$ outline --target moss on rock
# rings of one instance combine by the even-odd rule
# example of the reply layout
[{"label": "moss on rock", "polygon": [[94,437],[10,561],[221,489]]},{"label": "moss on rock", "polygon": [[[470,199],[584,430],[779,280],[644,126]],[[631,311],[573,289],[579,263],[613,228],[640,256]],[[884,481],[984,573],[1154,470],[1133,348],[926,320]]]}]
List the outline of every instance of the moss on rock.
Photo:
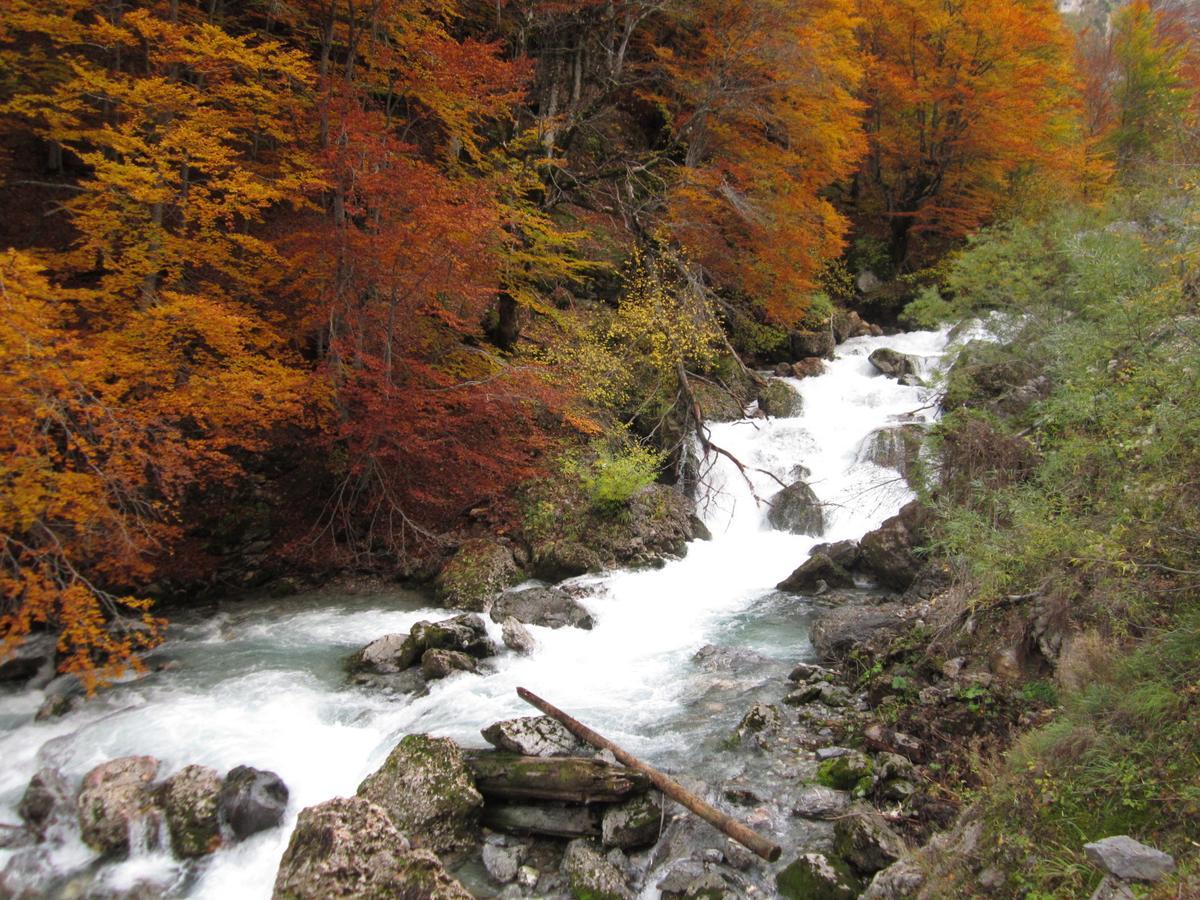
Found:
[{"label": "moss on rock", "polygon": [[521,572],[509,548],[493,540],[481,538],[465,541],[437,576],[435,586],[440,598],[448,607],[478,612],[486,612],[496,594],[521,580]]}]

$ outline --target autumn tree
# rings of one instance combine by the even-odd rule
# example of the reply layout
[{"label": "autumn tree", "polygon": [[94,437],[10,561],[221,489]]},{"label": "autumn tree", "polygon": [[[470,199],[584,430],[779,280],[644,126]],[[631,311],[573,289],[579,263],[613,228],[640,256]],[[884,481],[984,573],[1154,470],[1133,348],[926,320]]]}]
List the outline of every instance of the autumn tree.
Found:
[{"label": "autumn tree", "polygon": [[1043,0],[858,0],[861,42],[868,56],[867,75],[861,94],[867,105],[865,123],[871,149],[850,193],[857,221],[865,233],[879,229],[894,268],[904,270],[919,260],[922,240],[960,237],[986,221],[1011,192],[1019,179],[1041,174],[1070,178],[1082,168],[1070,39],[1054,3]]}]

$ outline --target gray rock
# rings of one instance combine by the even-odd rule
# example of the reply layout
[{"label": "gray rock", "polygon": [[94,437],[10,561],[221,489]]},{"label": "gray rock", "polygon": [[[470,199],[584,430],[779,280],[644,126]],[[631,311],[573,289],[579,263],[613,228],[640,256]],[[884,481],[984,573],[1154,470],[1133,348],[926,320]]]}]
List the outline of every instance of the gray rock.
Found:
[{"label": "gray rock", "polygon": [[1088,900],[1136,900],[1136,896],[1126,884],[1110,875],[1106,875]]},{"label": "gray rock", "polygon": [[801,360],[812,358],[833,359],[836,346],[836,338],[831,327],[824,327],[813,331],[794,331],[789,333],[789,352],[793,360]]},{"label": "gray rock", "polygon": [[477,672],[477,666],[474,658],[460,651],[436,649],[425,650],[421,660],[421,671],[424,677],[430,681],[444,678],[456,672]]},{"label": "gray rock", "polygon": [[785,418],[797,416],[802,412],[803,404],[801,395],[792,387],[784,381],[777,379],[770,379],[766,385],[759,391],[758,399],[759,409],[769,416],[776,418]]},{"label": "gray rock", "polygon": [[502,640],[507,647],[520,655],[529,655],[535,650],[537,645],[536,641],[522,623],[513,616],[509,616],[502,621]]},{"label": "gray rock", "polygon": [[792,366],[792,376],[799,379],[818,376],[824,373],[825,369],[825,364],[820,358],[814,357],[809,357],[795,362]]},{"label": "gray rock", "polygon": [[498,883],[507,884],[515,880],[525,857],[526,848],[520,845],[512,846],[501,846],[489,843],[484,845],[482,852],[482,859],[486,870],[491,878]]},{"label": "gray rock", "polygon": [[417,845],[440,853],[469,846],[474,842],[482,800],[457,744],[449,739],[417,734],[404,737],[391,752],[382,767],[360,783],[357,794],[384,809],[397,827]]},{"label": "gray rock", "polygon": [[925,432],[923,425],[907,423],[877,429],[865,438],[860,447],[857,458],[861,462],[870,462],[882,467],[897,470],[907,481],[915,475]]},{"label": "gray rock", "polygon": [[496,649],[488,634],[486,624],[478,614],[466,613],[434,623],[418,622],[413,627],[406,643],[416,655],[412,657],[414,661],[421,658],[425,651],[432,649],[458,651],[478,659],[488,658],[495,655]]},{"label": "gray rock", "polygon": [[830,707],[843,707],[851,705],[853,697],[849,689],[841,685],[836,685],[823,681],[817,681],[802,686],[786,696],[784,702],[790,705],[797,706],[809,703],[821,703]]},{"label": "gray rock", "polygon": [[913,584],[922,566],[922,560],[917,550],[926,540],[931,514],[917,501],[912,501],[901,509],[897,515],[888,519],[877,529],[865,535],[860,541],[860,565],[873,573],[883,585],[903,592]]},{"label": "gray rock", "polygon": [[897,604],[885,604],[877,606],[843,606],[823,613],[813,621],[810,631],[810,640],[822,659],[833,660],[844,656],[855,648],[882,634],[894,634],[901,628],[905,621],[903,608]]},{"label": "gray rock", "polygon": [[43,768],[36,772],[30,781],[18,805],[18,813],[29,829],[39,840],[44,838],[49,828],[57,822],[68,821],[75,812],[73,794],[64,776],[57,769]]},{"label": "gray rock", "polygon": [[545,716],[538,716],[506,720],[494,723],[482,730],[481,734],[490,744],[500,750],[528,756],[547,757],[560,757],[580,755],[587,748],[556,720]]},{"label": "gray rock", "polygon": [[77,799],[77,811],[82,837],[87,845],[105,855],[123,855],[131,850],[131,831],[139,829],[151,839],[157,836],[157,826],[161,813],[156,806],[151,785],[157,774],[160,761],[148,756],[135,756],[115,759],[97,766],[84,777],[82,789]]},{"label": "gray rock", "polygon": [[1083,849],[1088,859],[1105,873],[1126,881],[1157,882],[1176,869],[1175,860],[1169,855],[1125,835],[1106,837],[1096,842],[1085,844]]},{"label": "gray rock", "polygon": [[814,753],[818,761],[822,762],[831,759],[850,755],[855,752],[849,748],[834,746],[818,748]]},{"label": "gray rock", "polygon": [[796,665],[787,678],[793,682],[806,682],[820,679],[824,679],[833,675],[833,671],[827,668],[813,663],[801,662]]},{"label": "gray rock", "polygon": [[351,664],[353,670],[368,671],[380,674],[390,674],[402,671],[414,665],[420,657],[419,649],[408,640],[409,634],[389,634],[370,643],[355,655]]},{"label": "gray rock", "polygon": [[798,794],[793,804],[792,814],[797,817],[822,820],[835,818],[843,813],[849,808],[851,800],[848,792],[834,789],[821,785],[809,785]]},{"label": "gray rock", "polygon": [[879,348],[870,354],[868,360],[875,369],[886,376],[893,377],[898,379],[904,376],[918,376],[920,371],[920,366],[916,359],[890,348]]},{"label": "gray rock", "polygon": [[447,606],[477,612],[486,612],[496,594],[520,580],[521,574],[511,550],[504,545],[487,538],[466,540],[437,576],[435,583],[439,596]]},{"label": "gray rock", "polygon": [[810,555],[824,554],[836,564],[848,570],[854,569],[858,564],[860,557],[860,549],[857,541],[851,540],[842,540],[837,542],[816,544],[810,551]]},{"label": "gray rock", "polygon": [[571,627],[591,629],[594,623],[588,611],[566,592],[555,588],[533,588],[501,595],[494,604],[490,614],[493,621],[500,623],[511,616],[520,622],[552,628]]},{"label": "gray rock", "polygon": [[534,867],[527,865],[523,865],[518,870],[516,879],[517,885],[526,890],[531,891],[536,889],[540,878],[540,871]]},{"label": "gray rock", "polygon": [[[4,823],[0,823],[0,850],[23,850],[34,846],[38,839],[36,835],[28,828]],[[0,871],[0,897],[18,896],[16,890],[10,888],[6,882],[5,872]]]},{"label": "gray rock", "polygon": [[926,880],[924,873],[913,859],[903,859],[878,872],[863,895],[863,900],[908,900],[918,895]]},{"label": "gray rock", "polygon": [[360,672],[353,675],[351,680],[354,684],[364,687],[394,693],[403,694],[422,695],[428,691],[428,683],[418,667],[393,674],[378,674],[366,672]]},{"label": "gray rock", "polygon": [[771,497],[768,519],[774,528],[796,534],[819,535],[824,532],[824,517],[819,499],[805,482],[797,481]]},{"label": "gray rock", "polygon": [[854,874],[843,861],[819,853],[805,853],[776,875],[776,885],[779,896],[788,900],[853,900],[860,895],[860,883]]},{"label": "gray rock", "polygon": [[658,837],[663,824],[663,809],[661,799],[657,793],[649,793],[620,804],[609,807],[602,816],[601,837],[604,846],[631,849],[653,845]]},{"label": "gray rock", "polygon": [[569,844],[563,859],[562,870],[568,879],[572,893],[577,897],[593,898],[597,900],[633,900],[634,895],[621,872],[607,859],[593,842],[585,839],[576,839]]},{"label": "gray rock", "polygon": [[166,819],[174,853],[181,858],[196,858],[212,852],[220,845],[220,830],[218,814],[218,801],[223,785],[222,778],[216,770],[206,766],[192,765],[184,768],[167,780],[160,789],[160,799]]},{"label": "gray rock", "polygon": [[743,717],[735,730],[735,738],[744,739],[747,735],[771,733],[778,730],[784,721],[782,715],[777,707],[762,703],[755,703]]},{"label": "gray rock", "polygon": [[246,766],[237,766],[225,775],[218,798],[218,818],[223,828],[228,830],[237,840],[243,840],[259,832],[279,826],[284,816],[289,798],[289,790],[277,773]]},{"label": "gray rock", "polygon": [[597,837],[601,834],[600,812],[594,805],[565,805],[553,803],[488,803],[483,810],[483,823],[489,828],[509,834],[524,835],[539,835],[562,838]]},{"label": "gray rock", "polygon": [[5,656],[0,657],[0,683],[14,683],[25,684],[36,680],[43,685],[54,678],[57,641],[52,635],[37,634],[27,636]]},{"label": "gray rock", "polygon": [[776,586],[778,590],[809,595],[816,595],[830,588],[854,588],[853,576],[824,553],[814,553],[808,560],[796,569],[785,579]]},{"label": "gray rock", "polygon": [[835,824],[835,848],[837,853],[862,875],[871,875],[889,866],[903,856],[906,850],[903,841],[874,809],[863,805],[858,805],[847,814],[840,817]]},{"label": "gray rock", "polygon": [[274,900],[325,900],[329,898],[394,898],[401,900],[467,900],[473,896],[446,872],[438,858],[429,851],[411,849],[408,840],[396,827],[384,810],[361,797],[334,799],[302,811],[279,865],[273,893]]}]

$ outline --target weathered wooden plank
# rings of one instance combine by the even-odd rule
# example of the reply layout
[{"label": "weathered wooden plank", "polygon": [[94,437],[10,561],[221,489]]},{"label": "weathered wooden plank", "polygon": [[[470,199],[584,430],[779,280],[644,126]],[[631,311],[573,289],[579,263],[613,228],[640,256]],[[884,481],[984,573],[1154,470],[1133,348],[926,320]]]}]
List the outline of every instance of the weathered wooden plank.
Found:
[{"label": "weathered wooden plank", "polygon": [[524,804],[497,802],[486,802],[482,814],[483,824],[493,830],[511,834],[528,835],[532,834],[565,838],[590,837],[601,835],[601,808],[582,805]]},{"label": "weathered wooden plank", "polygon": [[466,754],[466,761],[473,774],[478,790],[486,797],[564,801],[577,803],[616,802],[650,790],[650,779],[640,772],[592,758],[574,757],[532,757],[487,751],[474,751]]}]

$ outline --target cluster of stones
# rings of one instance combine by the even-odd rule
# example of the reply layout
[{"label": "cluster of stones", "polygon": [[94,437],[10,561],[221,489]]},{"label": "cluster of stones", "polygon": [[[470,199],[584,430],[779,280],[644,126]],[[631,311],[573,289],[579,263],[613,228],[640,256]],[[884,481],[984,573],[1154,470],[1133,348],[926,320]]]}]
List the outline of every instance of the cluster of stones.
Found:
[{"label": "cluster of stones", "polygon": [[93,768],[76,791],[58,770],[44,767],[33,776],[17,808],[24,824],[20,839],[9,844],[40,844],[59,840],[67,828],[76,823],[84,843],[107,858],[121,858],[134,851],[167,849],[158,845],[165,831],[173,854],[182,859],[200,858],[225,845],[237,842],[282,823],[290,791],[275,773],[239,765],[224,775],[207,766],[189,765],[159,782],[160,762],[151,756],[131,756],[111,760]]}]

